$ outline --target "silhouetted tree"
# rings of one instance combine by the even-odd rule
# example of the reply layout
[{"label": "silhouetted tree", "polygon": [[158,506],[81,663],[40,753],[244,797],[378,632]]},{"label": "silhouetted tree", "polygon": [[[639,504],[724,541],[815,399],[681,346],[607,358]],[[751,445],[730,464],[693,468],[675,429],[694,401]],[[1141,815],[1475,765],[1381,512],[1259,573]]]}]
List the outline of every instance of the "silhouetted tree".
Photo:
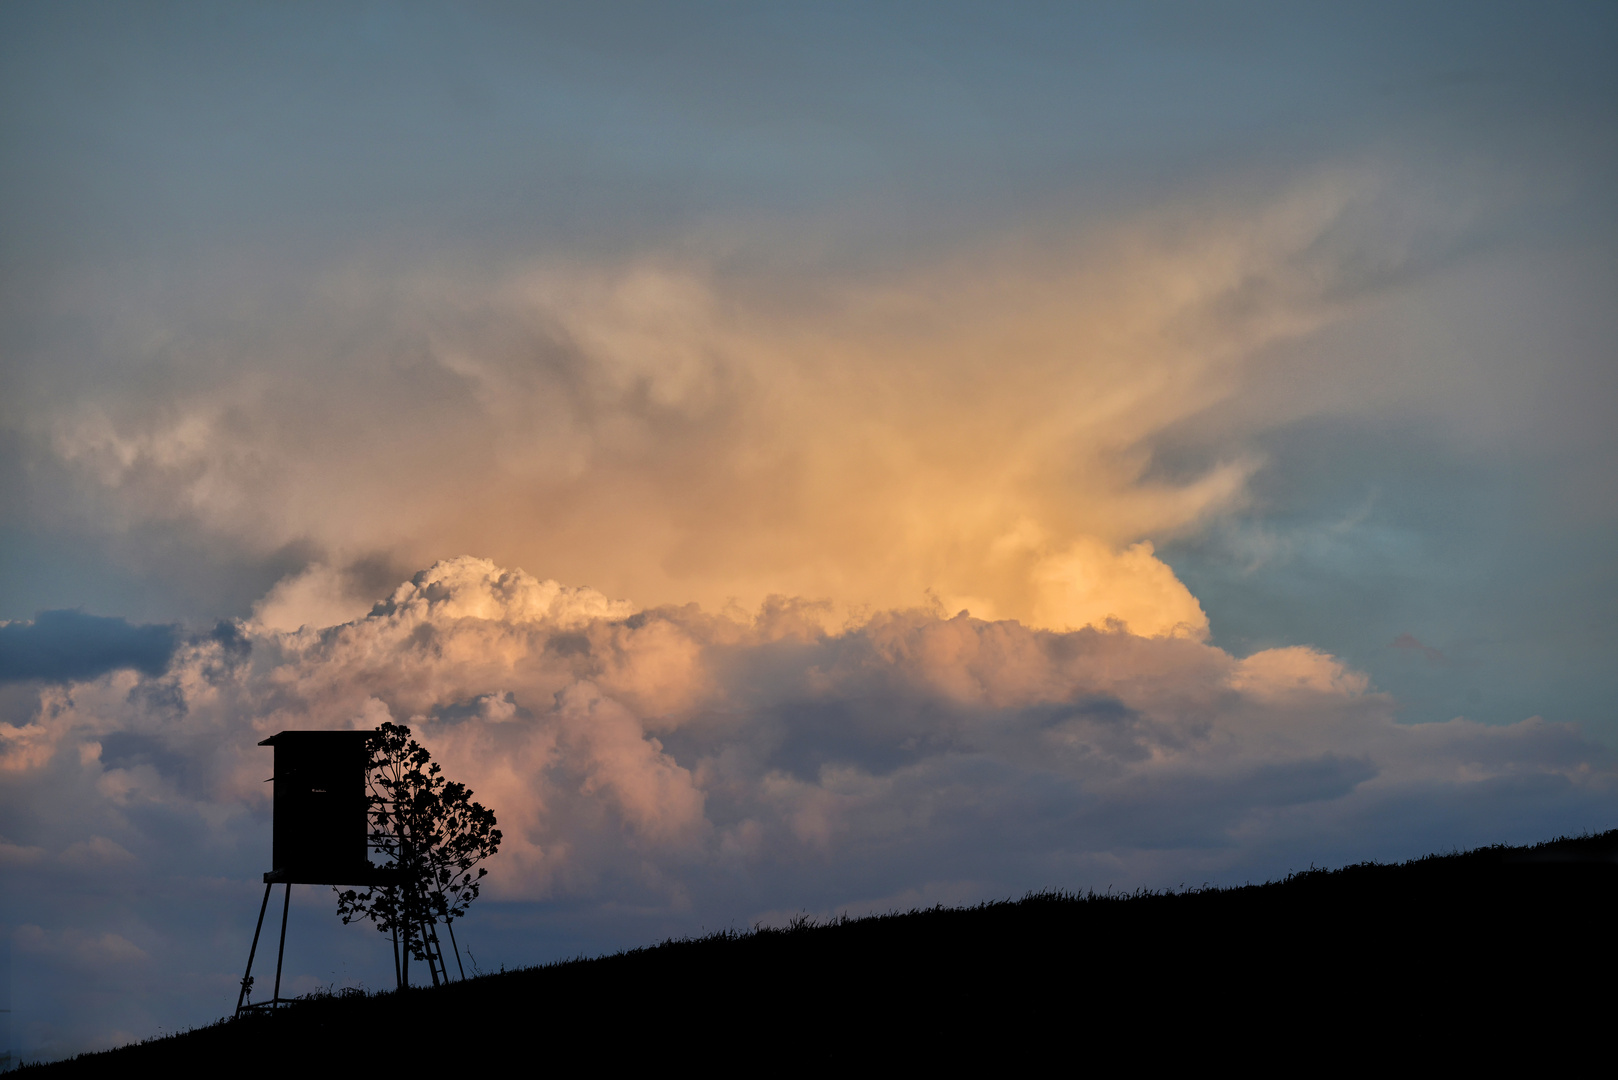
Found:
[{"label": "silhouetted tree", "polygon": [[426,962],[435,986],[445,965],[435,926],[442,920],[454,943],[452,924],[478,895],[487,869],[478,864],[496,852],[502,837],[493,812],[473,801],[466,785],[446,780],[426,749],[410,737],[410,728],[384,722],[375,732],[367,774],[371,849],[389,859],[385,881],[362,890],[337,890],[338,912],[345,924],[357,919],[371,919],[381,932],[394,934],[397,985],[407,986],[410,957]]}]

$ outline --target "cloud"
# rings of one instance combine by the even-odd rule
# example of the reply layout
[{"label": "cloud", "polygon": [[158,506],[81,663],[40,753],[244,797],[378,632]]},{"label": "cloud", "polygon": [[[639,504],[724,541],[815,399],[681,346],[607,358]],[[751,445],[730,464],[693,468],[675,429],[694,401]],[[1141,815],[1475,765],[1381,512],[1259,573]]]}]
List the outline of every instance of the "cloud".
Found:
[{"label": "cloud", "polygon": [[74,842],[60,855],[63,862],[74,865],[93,868],[99,866],[132,862],[134,857],[119,844],[104,837],[96,836],[84,841]]},{"label": "cloud", "polygon": [[322,626],[342,623],[363,615],[370,606],[366,597],[354,595],[349,582],[339,569],[323,563],[314,563],[278,582],[269,593],[253,606],[253,617],[257,623],[271,630],[295,631],[306,625]]},{"label": "cloud", "polygon": [[1430,664],[1441,666],[1446,665],[1450,662],[1443,651],[1435,647],[1426,645],[1413,635],[1407,632],[1399,635],[1390,645],[1395,648],[1418,653]]},{"label": "cloud", "polygon": [[163,625],[132,625],[124,619],[88,615],[78,611],[43,611],[30,623],[0,623],[0,681],[90,679],[114,669],[131,668],[153,676],[162,672],[176,648],[177,628]]},{"label": "cloud", "polygon": [[22,924],[14,931],[14,943],[19,952],[60,956],[77,967],[91,971],[101,970],[110,965],[124,966],[149,959],[148,954],[132,942],[115,933],[91,934],[72,928],[61,931],[50,931],[34,924]]},{"label": "cloud", "polygon": [[[1055,885],[1100,858],[1153,866],[1243,867],[1263,848],[1303,835],[1343,834],[1410,798],[1446,801],[1530,777],[1560,785],[1562,810],[1612,806],[1612,756],[1564,725],[1396,724],[1391,701],[1335,658],[1305,646],[1271,649],[1238,659],[1189,635],[1141,636],[1118,626],[1054,631],[921,609],[885,611],[828,631],[813,605],[778,599],[751,615],[685,606],[646,609],[469,557],[438,562],[351,623],[281,632],[257,624],[185,642],[162,674],[118,673],[44,692],[37,716],[0,732],[14,778],[65,768],[76,778],[64,787],[111,817],[63,845],[67,862],[108,864],[163,847],[162,830],[131,839],[132,813],[190,816],[225,849],[242,842],[232,831],[269,799],[258,740],[283,728],[370,728],[384,719],[406,724],[499,815],[508,838],[491,883],[495,896],[523,900],[636,898],[645,904],[687,904],[729,874],[752,880],[749,890],[789,893],[816,875],[815,893],[848,899],[868,874],[890,892],[938,879],[954,863],[990,880]],[[1511,821],[1510,798],[1474,826]],[[43,837],[13,836],[14,844],[48,845]]]},{"label": "cloud", "polygon": [[169,329],[143,333],[175,389],[156,398],[131,385],[61,393],[18,422],[29,448],[64,480],[48,502],[82,500],[85,520],[161,526],[272,557],[299,550],[305,558],[255,610],[267,627],[291,630],[364,612],[344,566],[375,555],[417,566],[469,549],[651,603],[757,606],[773,594],[832,600],[840,614],[926,603],[1057,630],[1117,621],[1149,634],[1206,634],[1206,615],[1143,539],[1175,537],[1243,504],[1258,460],[1237,446],[1174,478],[1152,470],[1152,439],[1240,392],[1263,351],[1316,332],[1357,309],[1382,279],[1365,268],[1367,243],[1389,279],[1420,256],[1409,239],[1343,238],[1403,199],[1370,169],[1326,171],[1261,196],[1210,198],[1035,237],[1011,233],[959,241],[935,260],[880,264],[860,273],[783,258],[793,237],[701,238],[617,256],[555,252],[493,269],[476,261],[330,267],[266,301],[205,288],[222,309],[257,312],[240,320],[206,320],[157,296],[141,310]]}]

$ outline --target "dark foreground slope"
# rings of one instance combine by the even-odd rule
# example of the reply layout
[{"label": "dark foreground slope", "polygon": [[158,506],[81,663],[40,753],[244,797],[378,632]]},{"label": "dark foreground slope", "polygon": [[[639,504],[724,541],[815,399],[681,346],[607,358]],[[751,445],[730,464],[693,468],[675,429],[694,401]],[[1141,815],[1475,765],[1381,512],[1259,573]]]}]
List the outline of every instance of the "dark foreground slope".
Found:
[{"label": "dark foreground slope", "polygon": [[48,1067],[129,1074],[202,1069],[269,1074],[310,1069],[614,1069],[622,1065],[787,1072],[879,1064],[1034,1065],[1055,1056],[1072,1064],[1102,1055],[1148,1066],[1172,1061],[1260,1065],[1276,1054],[1309,1068],[1357,1058],[1392,1061],[1553,1058],[1605,1040],[1618,958],[1611,927],[1618,910],[1618,831],[1524,848],[1491,848],[1388,866],[1369,864],[1301,874],[1260,886],[1120,897],[1050,893],[966,909],[941,909],[671,942],[622,954],[491,975],[435,990],[309,1000],[272,1015],[230,1022]]}]

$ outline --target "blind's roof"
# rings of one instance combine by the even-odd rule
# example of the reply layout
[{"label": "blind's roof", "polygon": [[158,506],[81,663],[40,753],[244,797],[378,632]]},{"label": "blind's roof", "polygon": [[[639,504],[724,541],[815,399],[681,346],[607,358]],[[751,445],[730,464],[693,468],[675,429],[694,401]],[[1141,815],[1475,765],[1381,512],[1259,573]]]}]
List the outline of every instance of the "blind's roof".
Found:
[{"label": "blind's roof", "polygon": [[369,731],[290,730],[286,730],[275,734],[259,742],[259,746],[275,746],[280,743],[311,741],[326,741],[367,740],[376,733]]}]

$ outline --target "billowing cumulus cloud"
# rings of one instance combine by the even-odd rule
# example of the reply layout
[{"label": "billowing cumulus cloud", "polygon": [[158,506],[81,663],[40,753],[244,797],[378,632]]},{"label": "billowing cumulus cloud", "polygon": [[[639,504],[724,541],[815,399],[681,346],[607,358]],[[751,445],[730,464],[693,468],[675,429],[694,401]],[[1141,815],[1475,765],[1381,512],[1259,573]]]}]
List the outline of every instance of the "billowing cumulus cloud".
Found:
[{"label": "billowing cumulus cloud", "polygon": [[[928,899],[977,899],[1037,887],[1231,880],[1384,849],[1392,833],[1409,855],[1425,844],[1517,839],[1604,822],[1618,801],[1613,757],[1566,725],[1397,724],[1391,701],[1331,656],[1299,645],[1237,658],[1183,633],[1144,637],[1116,626],[1057,631],[924,609],[882,611],[831,629],[823,606],[775,597],[750,615],[684,606],[644,608],[466,556],[434,564],[351,623],[286,632],[250,622],[186,642],[162,674],[122,671],[45,690],[28,722],[0,728],[0,763],[14,826],[4,858],[26,874],[130,882],[117,919],[28,912],[17,947],[45,967],[157,957],[174,928],[153,900],[157,880],[253,874],[268,856],[265,736],[284,729],[366,729],[386,720],[409,725],[444,765],[498,813],[506,842],[492,865],[488,904],[539,903],[561,920],[634,935],[652,912],[686,927],[760,918],[782,910],[860,910]],[[486,958],[521,944],[468,923]],[[207,960],[223,987],[234,951]]]}]

